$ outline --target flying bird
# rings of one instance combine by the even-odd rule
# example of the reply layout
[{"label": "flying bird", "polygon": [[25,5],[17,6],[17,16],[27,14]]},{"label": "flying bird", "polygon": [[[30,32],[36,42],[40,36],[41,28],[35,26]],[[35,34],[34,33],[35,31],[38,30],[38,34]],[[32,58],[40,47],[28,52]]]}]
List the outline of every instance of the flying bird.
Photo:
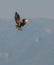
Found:
[{"label": "flying bird", "polygon": [[27,25],[25,24],[29,24],[29,21],[28,20],[24,18],[25,19],[21,19],[19,13],[15,12],[15,21],[17,25],[15,26],[19,29],[17,30],[22,30],[22,26]]}]

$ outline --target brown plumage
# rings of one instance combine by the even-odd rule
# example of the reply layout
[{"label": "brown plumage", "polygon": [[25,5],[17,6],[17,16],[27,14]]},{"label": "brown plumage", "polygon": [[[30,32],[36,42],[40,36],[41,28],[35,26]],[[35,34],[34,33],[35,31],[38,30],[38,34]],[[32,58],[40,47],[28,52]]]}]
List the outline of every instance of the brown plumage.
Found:
[{"label": "brown plumage", "polygon": [[20,16],[16,11],[15,14],[15,21],[17,25],[16,26],[19,30],[23,29],[21,27],[28,23],[28,20],[27,19],[23,19],[21,20]]}]

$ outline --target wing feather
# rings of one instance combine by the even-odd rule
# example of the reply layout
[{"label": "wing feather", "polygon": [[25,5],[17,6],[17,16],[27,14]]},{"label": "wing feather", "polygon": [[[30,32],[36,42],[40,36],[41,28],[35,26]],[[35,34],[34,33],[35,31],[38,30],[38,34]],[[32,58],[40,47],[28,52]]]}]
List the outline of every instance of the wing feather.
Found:
[{"label": "wing feather", "polygon": [[20,16],[16,11],[15,13],[15,22],[18,24],[20,21]]}]

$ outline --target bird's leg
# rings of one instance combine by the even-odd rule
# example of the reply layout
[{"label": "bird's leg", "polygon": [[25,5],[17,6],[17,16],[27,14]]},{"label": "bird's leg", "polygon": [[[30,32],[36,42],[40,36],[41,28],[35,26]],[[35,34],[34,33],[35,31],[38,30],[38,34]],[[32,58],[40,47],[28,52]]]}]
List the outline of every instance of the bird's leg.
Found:
[{"label": "bird's leg", "polygon": [[19,28],[17,29],[22,31],[22,28],[21,27],[17,27]]}]

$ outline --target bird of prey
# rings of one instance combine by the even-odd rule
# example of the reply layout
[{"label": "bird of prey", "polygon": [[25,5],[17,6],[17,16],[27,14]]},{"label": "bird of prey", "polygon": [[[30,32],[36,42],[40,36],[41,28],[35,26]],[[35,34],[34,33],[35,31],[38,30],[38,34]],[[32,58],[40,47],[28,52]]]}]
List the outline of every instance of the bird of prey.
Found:
[{"label": "bird of prey", "polygon": [[23,26],[29,23],[29,21],[28,20],[24,18],[25,19],[21,19],[19,14],[16,12],[15,13],[15,21],[17,25],[15,26],[19,29],[17,30],[22,30],[22,26]]}]

